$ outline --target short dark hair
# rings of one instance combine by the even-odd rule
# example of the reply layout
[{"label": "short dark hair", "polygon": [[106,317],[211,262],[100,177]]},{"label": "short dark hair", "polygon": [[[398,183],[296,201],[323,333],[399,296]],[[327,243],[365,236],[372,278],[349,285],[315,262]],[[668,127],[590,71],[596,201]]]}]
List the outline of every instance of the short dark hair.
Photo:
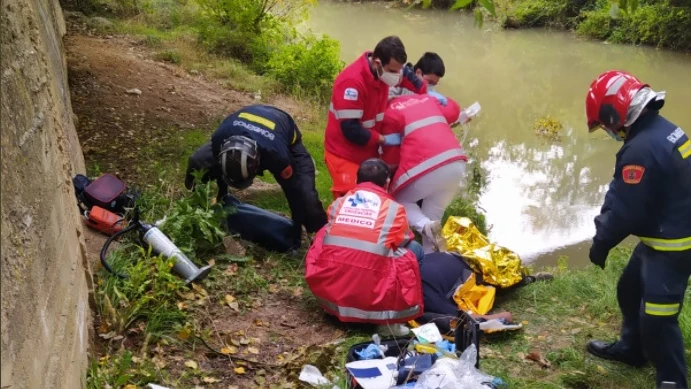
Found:
[{"label": "short dark hair", "polygon": [[434,74],[439,77],[444,77],[445,71],[445,67],[444,63],[442,59],[437,53],[429,52],[425,52],[423,55],[414,66],[414,70],[420,70],[423,75],[428,74]]},{"label": "short dark hair", "polygon": [[380,41],[376,46],[372,57],[380,59],[383,65],[387,65],[392,58],[401,64],[405,64],[407,60],[407,54],[404,46],[400,38],[396,36],[388,36]]},{"label": "short dark hair", "polygon": [[361,163],[357,172],[357,184],[369,182],[373,183],[381,187],[385,187],[387,179],[390,177],[390,169],[387,163],[380,159],[376,158],[370,158]]}]

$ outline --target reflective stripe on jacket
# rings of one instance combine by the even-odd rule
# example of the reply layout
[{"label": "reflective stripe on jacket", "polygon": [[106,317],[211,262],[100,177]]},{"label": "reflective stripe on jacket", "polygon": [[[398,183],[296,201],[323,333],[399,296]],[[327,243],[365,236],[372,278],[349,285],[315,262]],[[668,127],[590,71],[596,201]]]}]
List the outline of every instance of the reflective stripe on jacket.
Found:
[{"label": "reflective stripe on jacket", "polygon": [[425,95],[407,95],[390,100],[382,127],[382,134],[401,133],[402,141],[400,147],[383,147],[383,153],[382,157],[387,163],[398,166],[391,183],[390,193],[394,194],[419,177],[428,172],[451,162],[460,160],[467,161],[467,157],[449,124],[456,122],[460,114],[460,108],[454,100],[448,99],[447,106],[443,107],[435,98]]},{"label": "reflective stripe on jacket", "polygon": [[667,120],[656,112],[649,112],[641,116],[633,125],[622,148],[617,154],[615,171],[600,214],[595,219],[597,230],[593,245],[603,250],[609,250],[629,235],[638,236],[644,244],[658,251],[682,251],[691,250],[691,141],[686,133],[680,128]]},{"label": "reflective stripe on jacket", "polygon": [[[387,106],[389,87],[374,77],[370,68],[369,58],[373,53],[366,52],[355,61],[346,67],[335,79],[329,109],[327,125],[325,135],[325,148],[332,154],[358,164],[369,158],[376,157],[378,153],[380,127],[384,117],[384,112]],[[370,130],[372,134],[368,143],[363,146],[351,142],[343,135],[341,127],[341,120],[355,119],[359,120],[363,128]],[[427,85],[424,81],[420,89],[416,89],[408,79],[402,77],[400,86],[418,93],[426,93]]]},{"label": "reflective stripe on jacket", "polygon": [[423,301],[419,267],[415,254],[403,247],[414,237],[409,229],[404,208],[393,200],[382,188],[369,183],[361,184],[333,203],[328,211],[329,222],[317,235],[307,254],[306,263],[306,279],[310,289],[323,309],[343,322],[390,323],[402,323],[420,316],[423,311]]},{"label": "reflective stripe on jacket", "polygon": [[[368,56],[372,53],[366,52],[346,68],[335,78],[328,115],[325,137],[325,147],[330,153],[358,164],[369,158],[377,156],[379,124],[383,119],[388,97],[388,86],[375,79],[371,71]],[[341,120],[358,119],[363,127],[372,131],[372,135],[369,142],[363,146],[351,142],[343,134],[341,128]]]}]

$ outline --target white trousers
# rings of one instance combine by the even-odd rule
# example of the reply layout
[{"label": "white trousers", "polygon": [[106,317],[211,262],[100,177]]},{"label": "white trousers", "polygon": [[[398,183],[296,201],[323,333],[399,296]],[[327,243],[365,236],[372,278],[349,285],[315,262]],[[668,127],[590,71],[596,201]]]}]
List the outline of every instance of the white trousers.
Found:
[{"label": "white trousers", "polygon": [[[441,221],[445,210],[455,197],[466,184],[466,161],[454,161],[429,172],[409,184],[395,195],[395,200],[404,206],[410,227],[421,233],[425,225],[433,221]],[[423,233],[423,248],[426,254],[433,251],[433,244]],[[416,203],[420,200],[424,200],[421,207]]]}]

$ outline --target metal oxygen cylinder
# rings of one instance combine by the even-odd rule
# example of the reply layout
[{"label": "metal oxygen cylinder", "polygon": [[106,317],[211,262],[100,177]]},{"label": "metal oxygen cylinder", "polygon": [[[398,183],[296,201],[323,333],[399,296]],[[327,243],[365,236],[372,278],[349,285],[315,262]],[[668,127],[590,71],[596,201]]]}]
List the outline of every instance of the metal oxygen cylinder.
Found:
[{"label": "metal oxygen cylinder", "polygon": [[209,273],[211,269],[211,265],[199,268],[183,253],[179,249],[160,229],[153,225],[141,223],[141,228],[142,240],[151,247],[153,251],[166,257],[175,259],[175,263],[172,270],[184,279],[186,284],[193,282],[198,282],[204,279]]}]

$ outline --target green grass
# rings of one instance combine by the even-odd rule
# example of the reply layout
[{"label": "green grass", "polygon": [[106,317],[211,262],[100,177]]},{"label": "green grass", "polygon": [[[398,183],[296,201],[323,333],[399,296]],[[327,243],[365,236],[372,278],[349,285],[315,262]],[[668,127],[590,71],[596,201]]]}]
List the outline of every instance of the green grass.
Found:
[{"label": "green grass", "polygon": [[259,76],[249,69],[248,66],[235,59],[212,54],[202,48],[198,42],[197,33],[194,27],[181,25],[171,29],[161,28],[147,24],[145,20],[136,17],[124,20],[112,19],[116,32],[133,37],[141,44],[157,50],[154,59],[176,64],[189,72],[196,72],[219,80],[227,88],[243,92],[260,93],[263,98],[273,96],[281,90],[281,85],[271,77]]},{"label": "green grass", "polygon": [[[527,322],[522,331],[504,336],[486,336],[481,347],[482,368],[488,372],[502,377],[513,388],[650,388],[654,386],[654,370],[650,368],[634,369],[621,364],[607,362],[593,357],[585,352],[585,344],[591,339],[614,340],[618,337],[621,318],[616,297],[616,283],[631,253],[631,248],[616,248],[610,255],[606,268],[602,270],[594,266],[582,270],[568,271],[565,263],[557,270],[554,282],[531,284],[496,302],[495,308],[512,312],[516,321]],[[535,362],[525,361],[525,355],[535,350],[552,363],[552,369],[541,369]],[[681,312],[679,319],[685,340],[691,339],[691,311],[687,309]]]}]

